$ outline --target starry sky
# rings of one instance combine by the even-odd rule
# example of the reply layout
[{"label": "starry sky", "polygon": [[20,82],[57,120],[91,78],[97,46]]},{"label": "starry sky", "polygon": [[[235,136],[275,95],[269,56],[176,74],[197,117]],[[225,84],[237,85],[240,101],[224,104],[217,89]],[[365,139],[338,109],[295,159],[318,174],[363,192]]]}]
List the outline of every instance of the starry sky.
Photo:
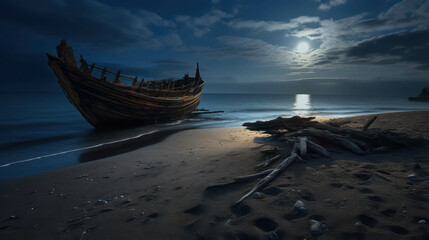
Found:
[{"label": "starry sky", "polygon": [[0,10],[0,48],[2,77],[0,81],[1,92],[25,91],[61,91],[51,70],[48,66],[45,52],[55,53],[55,47],[64,37],[73,46],[76,56],[83,55],[90,64],[94,62],[115,72],[120,69],[123,73],[148,79],[178,78],[187,72],[194,74],[196,62],[200,63],[201,75],[206,82],[205,93],[265,93],[356,94],[417,94],[421,88],[429,84],[429,0],[263,0],[189,0],[185,1],[169,0],[146,1],[134,0],[3,0]]}]

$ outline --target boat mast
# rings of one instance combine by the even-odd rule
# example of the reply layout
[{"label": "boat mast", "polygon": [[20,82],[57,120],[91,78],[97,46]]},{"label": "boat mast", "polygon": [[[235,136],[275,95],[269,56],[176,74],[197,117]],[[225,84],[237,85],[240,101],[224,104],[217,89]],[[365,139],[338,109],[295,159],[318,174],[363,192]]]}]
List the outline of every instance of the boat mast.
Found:
[{"label": "boat mast", "polygon": [[77,64],[72,47],[69,45],[67,43],[65,39],[63,39],[60,44],[56,48],[58,56],[61,59],[67,64],[74,67],[77,67]]},{"label": "boat mast", "polygon": [[197,61],[197,66],[196,70],[195,79],[198,79],[196,80],[200,79],[199,66],[198,62]]}]

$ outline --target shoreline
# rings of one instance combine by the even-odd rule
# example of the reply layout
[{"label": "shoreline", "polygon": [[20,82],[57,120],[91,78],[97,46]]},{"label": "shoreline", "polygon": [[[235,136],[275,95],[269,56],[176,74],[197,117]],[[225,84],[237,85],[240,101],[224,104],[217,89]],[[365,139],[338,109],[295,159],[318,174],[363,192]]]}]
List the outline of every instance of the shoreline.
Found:
[{"label": "shoreline", "polygon": [[[45,154],[20,159],[7,163],[0,164],[1,176],[0,181],[10,179],[37,174],[57,169],[71,166],[85,162],[96,160],[113,156],[136,150],[164,140],[168,136],[178,132],[190,129],[198,129],[225,128],[221,123],[213,123],[202,127],[198,125],[180,126],[176,128],[149,128],[147,133],[141,134],[144,135],[139,137],[128,134],[128,137],[99,143],[93,143],[93,145],[85,146],[73,149],[68,149],[57,152],[49,152]],[[384,116],[389,116],[392,114],[401,114],[408,112],[420,113],[426,111],[401,111],[399,112],[393,112],[374,114],[370,114],[351,116],[328,116],[316,117],[316,121],[325,121],[330,119],[355,118],[359,119],[361,117],[377,115]],[[30,172],[26,172],[9,175],[9,172],[19,171],[18,168],[27,168],[36,169]],[[47,139],[43,139],[37,141],[33,140],[29,141],[18,142],[17,144],[21,144],[36,143]],[[226,128],[239,126],[238,124],[225,123]],[[2,145],[4,149],[11,147],[10,143]],[[67,161],[61,161],[62,155],[66,155]],[[64,136],[58,137],[50,137],[49,140],[63,138]],[[38,165],[45,165],[46,167],[42,169],[38,169]],[[414,133],[420,135],[418,128]],[[22,167],[21,163],[28,164],[28,165]],[[38,161],[29,165],[28,162]],[[379,120],[375,123],[378,127]],[[353,125],[344,125],[354,127]],[[57,159],[58,163],[54,163]],[[241,120],[236,123],[241,123]],[[40,161],[47,161],[46,163]]]},{"label": "shoreline", "polygon": [[[328,229],[317,239],[339,239],[343,237],[353,238],[379,239],[420,237],[429,232],[428,224],[419,224],[420,219],[428,222],[429,217],[423,214],[429,207],[428,148],[405,149],[386,154],[372,154],[365,156],[358,156],[345,152],[336,152],[331,159],[319,159],[303,164],[296,164],[262,191],[264,197],[260,199],[249,199],[241,209],[230,209],[231,205],[255,183],[243,183],[218,191],[208,192],[204,190],[206,186],[230,180],[235,177],[255,173],[254,167],[270,156],[260,151],[273,149],[278,143],[262,133],[247,130],[243,127],[195,129],[182,131],[169,135],[160,141],[145,147],[102,159],[25,177],[0,181],[0,239],[80,239],[119,238],[138,239],[144,236],[148,239],[197,239],[203,237],[210,239],[238,239],[265,238],[272,230],[282,239],[313,238],[309,232],[308,219],[315,216],[325,223]],[[429,128],[425,122],[429,115],[429,110],[416,112],[375,114],[379,117],[371,128],[395,129],[429,138]],[[295,200],[302,200],[309,213],[305,217],[293,219],[289,215]],[[371,115],[334,119],[330,121],[350,121],[342,126],[361,127]],[[413,173],[417,175],[415,179],[406,178]],[[95,154],[106,154],[107,148]],[[169,231],[165,231],[165,226],[169,226]]]}]

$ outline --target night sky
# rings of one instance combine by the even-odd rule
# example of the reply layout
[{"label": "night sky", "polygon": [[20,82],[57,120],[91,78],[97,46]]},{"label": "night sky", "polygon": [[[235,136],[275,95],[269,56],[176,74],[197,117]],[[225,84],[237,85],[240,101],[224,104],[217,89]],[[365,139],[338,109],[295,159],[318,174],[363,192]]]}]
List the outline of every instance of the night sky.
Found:
[{"label": "night sky", "polygon": [[429,84],[429,0],[304,0],[294,1],[272,0],[191,0],[187,1],[167,0],[148,1],[132,0],[3,0],[0,9],[0,22],[1,92],[61,91],[54,75],[47,64],[46,52],[55,53],[55,47],[64,37],[73,46],[76,56],[83,55],[90,64],[94,62],[115,72],[120,69],[124,73],[149,79],[180,77],[187,72],[194,74],[196,62],[200,64],[202,76],[206,82],[205,93],[289,93],[332,94],[417,94],[421,88]]}]

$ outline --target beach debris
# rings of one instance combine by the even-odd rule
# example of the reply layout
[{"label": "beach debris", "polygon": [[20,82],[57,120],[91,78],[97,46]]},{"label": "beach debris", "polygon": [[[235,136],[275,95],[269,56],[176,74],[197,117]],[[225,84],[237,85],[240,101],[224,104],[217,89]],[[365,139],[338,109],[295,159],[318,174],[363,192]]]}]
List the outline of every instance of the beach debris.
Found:
[{"label": "beach debris", "polygon": [[260,199],[265,198],[265,195],[259,192],[255,192],[253,195],[254,198],[256,199]]},{"label": "beach debris", "polygon": [[102,199],[101,199],[97,200],[98,201],[94,204],[97,205],[103,205],[107,204],[107,201]]},{"label": "beach debris", "polygon": [[[255,169],[259,170],[265,168],[284,156],[288,156],[276,168],[263,171],[250,175],[235,178],[233,181],[213,185],[206,187],[206,190],[230,186],[232,184],[251,181],[263,177],[256,183],[252,189],[245,194],[237,201],[233,205],[238,205],[251,196],[259,199],[261,190],[294,162],[305,162],[302,158],[309,159],[315,157],[321,157],[330,158],[330,152],[326,149],[341,148],[358,155],[363,155],[371,153],[379,153],[386,152],[400,148],[409,147],[424,146],[429,144],[429,140],[422,137],[411,136],[407,134],[373,128],[369,129],[378,116],[373,116],[361,129],[357,129],[348,127],[339,127],[343,124],[328,123],[321,123],[317,121],[313,121],[315,117],[303,117],[295,116],[290,118],[279,117],[269,121],[260,121],[242,124],[250,130],[261,131],[270,134],[286,143],[285,150],[277,150],[267,154],[277,154],[270,158],[263,163],[257,165]],[[369,180],[374,175],[370,172],[361,171],[353,174],[353,176],[363,181]],[[370,201],[383,201],[380,197],[369,196]],[[392,180],[378,174],[376,176],[386,181],[391,182]],[[342,207],[346,206],[346,199],[340,203]],[[407,178],[412,179],[417,175],[410,174]],[[311,195],[306,198],[302,197],[307,200],[313,198]],[[287,149],[292,149],[290,153],[286,153]],[[315,222],[313,225],[318,226]]]},{"label": "beach debris", "polygon": [[246,194],[233,205],[238,205],[256,192],[265,186],[270,182],[273,180],[282,172],[296,160],[301,158],[299,156],[297,153],[293,152],[289,157],[285,159],[282,163],[267,176],[261,180]]},{"label": "beach debris", "polygon": [[417,178],[417,175],[413,173],[413,174],[408,175],[407,178],[408,179],[413,179]]},{"label": "beach debris", "polygon": [[259,178],[264,177],[272,172],[275,169],[269,169],[258,173],[250,175],[241,176],[234,178],[234,180],[229,182],[212,185],[206,187],[206,190],[208,190],[225,187],[233,184],[246,182],[254,180]]},{"label": "beach debris", "polygon": [[310,140],[307,139],[307,146],[309,150],[318,154],[319,154],[324,157],[330,158],[330,154],[329,153],[326,149]]},{"label": "beach debris", "polygon": [[294,210],[298,211],[303,208],[304,208],[304,204],[301,200],[297,200],[293,206]]},{"label": "beach debris", "polygon": [[298,138],[299,142],[299,146],[298,144],[299,147],[300,153],[301,158],[305,158],[307,153],[307,137],[300,137]]},{"label": "beach debris", "polygon": [[373,124],[377,118],[377,116],[373,116],[364,126],[362,129],[362,131],[364,131],[368,129],[371,124],[372,126],[372,122]]},{"label": "beach debris", "polygon": [[272,231],[268,233],[268,238],[271,240],[278,240],[279,238],[278,234],[276,232]]},{"label": "beach debris", "polygon": [[88,174],[84,174],[80,175],[74,178],[76,179],[85,178],[89,176]]},{"label": "beach debris", "polygon": [[310,225],[310,233],[313,235],[321,235],[322,233],[322,224],[318,221],[312,219],[312,220],[309,221]]},{"label": "beach debris", "polygon": [[[306,137],[308,150],[322,155],[328,158],[329,152],[325,151],[320,152],[324,145],[333,146],[338,146],[359,155],[361,155],[382,150],[385,151],[392,150],[399,147],[405,147],[424,146],[429,142],[426,138],[410,136],[409,134],[393,132],[388,130],[374,129],[368,129],[371,124],[375,121],[376,117],[371,118],[365,126],[361,130],[348,127],[341,127],[326,123],[321,123],[314,121],[314,117],[302,118],[298,116],[289,118],[285,118],[279,117],[273,120],[267,121],[259,121],[252,123],[246,123],[242,124],[251,130],[264,131],[286,141],[296,141],[300,137]],[[313,143],[317,143],[320,147],[315,146]]]},{"label": "beach debris", "polygon": [[103,209],[98,212],[102,213],[109,212],[114,210],[114,208],[113,207],[110,207]]},{"label": "beach debris", "polygon": [[6,221],[13,221],[18,219],[19,218],[14,215],[11,215],[10,217],[5,220]]},{"label": "beach debris", "polygon": [[268,166],[272,163],[281,158],[279,157],[282,155],[279,154],[267,160],[263,163],[257,165],[256,168],[264,168]]}]

